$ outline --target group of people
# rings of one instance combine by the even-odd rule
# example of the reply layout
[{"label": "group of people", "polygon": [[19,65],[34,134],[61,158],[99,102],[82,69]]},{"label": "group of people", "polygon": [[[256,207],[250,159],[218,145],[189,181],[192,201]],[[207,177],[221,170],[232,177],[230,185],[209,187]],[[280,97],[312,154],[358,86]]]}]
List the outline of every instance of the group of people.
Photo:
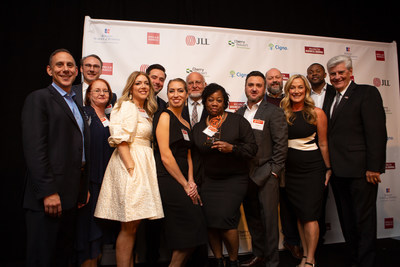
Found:
[{"label": "group of people", "polygon": [[[84,79],[81,85],[73,85],[78,69],[71,53],[63,48],[51,53],[47,70],[53,81],[48,87],[31,93],[26,99],[22,113],[23,144],[27,167],[24,201],[27,225],[27,266],[67,266],[72,263],[83,266],[97,266],[104,244],[115,243],[117,266],[133,266],[136,235],[140,223],[145,224],[147,256],[149,262],[158,260],[159,235],[163,234],[171,254],[170,266],[205,266],[207,262],[207,243],[211,249],[217,266],[279,266],[278,244],[279,240],[278,211],[279,206],[286,247],[300,260],[299,267],[316,266],[315,253],[323,228],[324,212],[328,183],[332,184],[343,234],[351,252],[349,263],[359,266],[373,266],[375,257],[377,187],[385,168],[386,138],[385,115],[380,94],[374,86],[356,84],[351,80],[353,68],[350,57],[338,56],[328,60],[327,69],[332,86],[325,83],[326,71],[320,63],[311,64],[306,75],[292,75],[284,86],[281,72],[273,67],[265,74],[254,70],[247,75],[244,86],[247,102],[234,113],[227,111],[230,94],[218,83],[207,84],[201,73],[192,72],[185,79],[171,78],[166,87],[167,102],[156,95],[163,89],[167,74],[165,68],[158,64],[151,65],[145,72],[135,71],[131,73],[118,101],[107,80],[99,78],[103,61],[96,55],[88,55],[81,60],[80,69]],[[252,240],[253,257],[245,262],[238,262],[240,208],[242,203]],[[224,260],[223,244],[229,256]]]}]

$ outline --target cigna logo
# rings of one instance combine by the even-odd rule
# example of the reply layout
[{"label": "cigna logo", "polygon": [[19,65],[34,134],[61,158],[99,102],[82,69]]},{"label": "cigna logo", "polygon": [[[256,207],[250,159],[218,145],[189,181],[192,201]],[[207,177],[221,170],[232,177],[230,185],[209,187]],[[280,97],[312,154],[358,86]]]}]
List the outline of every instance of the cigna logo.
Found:
[{"label": "cigna logo", "polygon": [[282,45],[270,43],[268,45],[269,50],[277,50],[284,51],[288,50],[288,47]]},{"label": "cigna logo", "polygon": [[231,78],[246,78],[247,76],[247,74],[246,73],[236,72],[235,70],[231,70],[229,73]]},{"label": "cigna logo", "polygon": [[185,40],[187,45],[187,46],[204,45],[210,45],[207,38],[199,38],[192,35],[188,35]]}]

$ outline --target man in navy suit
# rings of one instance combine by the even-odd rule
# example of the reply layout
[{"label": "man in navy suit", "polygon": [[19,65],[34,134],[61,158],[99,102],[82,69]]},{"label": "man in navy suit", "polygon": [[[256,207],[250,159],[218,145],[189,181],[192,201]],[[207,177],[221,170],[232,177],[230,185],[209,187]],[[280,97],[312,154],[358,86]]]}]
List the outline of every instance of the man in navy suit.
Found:
[{"label": "man in navy suit", "polygon": [[[91,83],[95,80],[99,78],[102,73],[102,69],[103,63],[99,56],[95,55],[96,54],[92,54],[82,58],[80,62],[80,70],[83,76],[83,82],[79,84],[72,86],[72,90],[76,93],[75,100],[81,107],[84,106],[84,101],[87,89]],[[115,104],[117,97],[114,92],[110,104],[106,109],[106,114],[110,114],[112,108]]]},{"label": "man in navy suit", "polygon": [[330,115],[328,126],[328,132],[329,148],[332,171],[331,185],[334,194],[343,235],[352,255],[352,264],[359,266],[375,266],[376,250],[377,220],[376,202],[378,185],[381,181],[381,173],[385,173],[386,147],[387,138],[385,113],[381,96],[377,88],[369,85],[359,85],[352,81],[353,68],[351,57],[340,55],[330,59],[326,65],[332,86],[336,89],[336,94],[329,97],[327,110]]},{"label": "man in navy suit", "polygon": [[69,261],[74,244],[73,240],[77,208],[84,205],[88,199],[88,185],[87,166],[89,146],[89,129],[82,111],[73,99],[74,93],[71,88],[78,71],[72,55],[66,49],[59,49],[52,53],[47,68],[47,72],[52,78],[53,83],[46,88],[34,91],[26,97],[22,113],[22,127],[23,147],[27,168],[23,206],[26,210],[27,240],[27,266],[68,266]]}]

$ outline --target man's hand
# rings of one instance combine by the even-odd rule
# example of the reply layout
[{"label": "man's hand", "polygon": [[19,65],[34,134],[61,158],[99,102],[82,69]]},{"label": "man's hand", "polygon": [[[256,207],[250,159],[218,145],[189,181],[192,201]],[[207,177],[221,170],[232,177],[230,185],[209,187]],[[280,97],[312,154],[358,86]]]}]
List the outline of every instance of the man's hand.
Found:
[{"label": "man's hand", "polygon": [[366,176],[367,182],[374,184],[376,184],[381,183],[380,174],[379,172],[367,171],[366,172]]},{"label": "man's hand", "polygon": [[57,193],[44,197],[43,201],[44,205],[44,209],[45,213],[46,214],[53,217],[60,217],[62,212],[61,201],[59,196],[58,193]]}]

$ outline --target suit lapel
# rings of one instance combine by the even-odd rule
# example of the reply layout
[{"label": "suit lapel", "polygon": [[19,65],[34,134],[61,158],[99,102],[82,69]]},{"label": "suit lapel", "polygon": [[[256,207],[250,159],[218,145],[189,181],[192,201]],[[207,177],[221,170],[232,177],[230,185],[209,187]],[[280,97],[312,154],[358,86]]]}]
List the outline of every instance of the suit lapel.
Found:
[{"label": "suit lapel", "polygon": [[[66,114],[73,122],[80,131],[79,125],[78,125],[74,116],[71,110],[68,105],[64,99],[56,90],[56,89],[51,86],[48,88],[50,93],[55,101],[61,108]],[[85,118],[84,115],[83,118]],[[79,107],[78,108],[79,110]]]},{"label": "suit lapel", "polygon": [[354,89],[356,86],[357,85],[353,82],[352,81],[346,92],[342,97],[332,116],[331,121],[332,121],[332,125],[334,124],[337,118],[340,114],[342,111],[344,106],[346,106],[346,104],[350,98],[354,91]]}]

